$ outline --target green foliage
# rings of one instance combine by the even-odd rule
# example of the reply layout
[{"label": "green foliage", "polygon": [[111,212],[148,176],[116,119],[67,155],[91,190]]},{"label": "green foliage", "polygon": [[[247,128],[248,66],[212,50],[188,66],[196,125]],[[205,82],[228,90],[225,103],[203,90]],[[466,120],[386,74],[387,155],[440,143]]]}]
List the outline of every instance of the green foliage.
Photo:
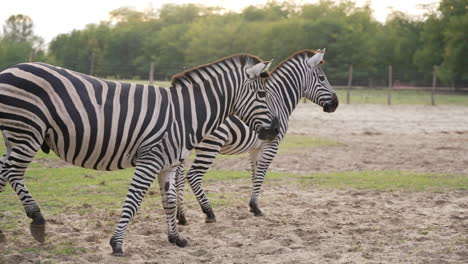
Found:
[{"label": "green foliage", "polygon": [[[327,48],[326,69],[329,79],[336,84],[346,84],[349,64],[354,66],[354,85],[367,85],[369,81],[374,85],[387,85],[387,65],[393,65],[395,80],[412,85],[430,85],[433,65],[439,65],[438,74],[444,85],[465,86],[468,81],[468,35],[466,30],[468,23],[467,0],[442,0],[437,10],[427,12],[424,18],[418,20],[400,12],[393,12],[384,25],[376,21],[369,6],[358,7],[351,1],[336,1],[322,0],[317,3],[299,5],[289,1],[269,1],[264,5],[248,6],[239,13],[197,4],[167,4],[156,10],[137,11],[127,8],[122,8],[112,11],[109,21],[88,25],[85,29],[59,35],[50,42],[48,54],[34,52],[35,58],[79,71],[103,77],[134,79],[147,79],[150,62],[155,63],[155,78],[167,80],[174,74],[196,65],[204,64],[222,57],[238,53],[251,53],[265,59],[274,59],[277,64],[294,52],[303,49]],[[33,41],[32,20],[23,15],[16,15],[6,22],[4,35],[0,41],[0,67],[4,68],[16,63],[28,60]],[[31,45],[15,45],[14,39]]]},{"label": "green foliage", "polygon": [[29,55],[31,51],[31,44],[23,42],[21,43],[16,43],[8,42],[4,40],[0,40],[0,69],[3,69],[18,63],[23,62],[28,60]]},{"label": "green foliage", "polygon": [[41,48],[43,41],[40,37],[34,35],[33,28],[34,24],[31,18],[27,16],[19,14],[10,16],[5,22],[3,29],[3,35],[0,35],[0,70],[13,65],[19,63],[34,59],[40,59],[45,61],[48,60],[44,57],[44,53]]},{"label": "green foliage", "polygon": [[8,18],[5,23],[3,27],[3,37],[5,41],[18,43],[25,42],[31,42],[35,38],[33,34],[33,23],[31,18],[24,15],[21,14],[17,15],[13,15]]},{"label": "green foliage", "polygon": [[468,63],[466,59],[468,56],[468,0],[442,0],[437,11],[429,14],[422,26],[421,35],[421,43],[424,44],[416,53],[414,59],[415,64],[421,69],[428,71],[432,65],[440,65],[438,72],[438,76],[447,84],[454,86],[459,86],[456,82],[466,83],[468,80]]}]

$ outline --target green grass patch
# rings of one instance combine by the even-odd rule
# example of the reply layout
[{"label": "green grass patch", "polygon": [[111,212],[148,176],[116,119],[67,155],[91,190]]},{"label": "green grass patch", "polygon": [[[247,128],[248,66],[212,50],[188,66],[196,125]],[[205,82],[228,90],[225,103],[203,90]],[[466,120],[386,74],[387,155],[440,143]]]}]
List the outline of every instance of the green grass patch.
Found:
[{"label": "green grass patch", "polygon": [[326,146],[333,146],[343,144],[333,140],[324,138],[320,138],[297,134],[287,134],[280,144],[279,152],[284,153],[307,148],[312,148]]},{"label": "green grass patch", "polygon": [[440,174],[412,172],[398,171],[363,171],[355,172],[342,172],[332,173],[314,174],[294,177],[302,184],[310,184],[325,188],[340,189],[350,188],[361,189],[386,190],[397,190],[420,191],[432,190],[437,191],[442,191],[452,189],[468,189],[468,175],[462,175]]},{"label": "green grass patch", "polygon": [[[41,254],[42,257],[58,257],[75,256],[88,251],[86,248],[78,246],[76,241],[56,241],[56,242],[43,245],[40,245],[32,247],[24,248],[17,250],[11,250],[13,249],[6,250],[5,254],[9,254],[17,252],[22,253],[28,253]],[[49,262],[47,261],[43,263],[57,263],[55,262]],[[40,260],[33,263],[42,263]]]},{"label": "green grass patch", "polygon": [[[394,89],[392,92],[392,104],[428,105],[431,104],[431,91],[415,90],[402,90]],[[387,104],[388,90],[386,89],[351,89],[350,94],[350,104]],[[437,93],[435,96],[435,101],[437,105],[459,105],[468,106],[468,95],[463,94],[445,93]],[[346,96],[347,92],[346,89],[337,89],[336,92],[342,103],[346,103]]]},{"label": "green grass patch", "polygon": [[[27,186],[33,197],[37,201],[45,215],[64,213],[69,210],[77,211],[83,213],[97,209],[103,209],[107,208],[120,209],[126,196],[133,174],[134,170],[130,169],[110,172],[92,170],[74,167],[69,167],[65,168],[41,169],[26,170],[25,181]],[[24,210],[18,198],[8,184],[3,193],[0,193],[0,226],[3,226],[2,217],[7,214],[24,215]],[[157,207],[161,204],[160,200],[159,189],[156,187],[150,189],[150,194],[146,196],[146,202],[150,202],[152,208],[156,203]],[[157,195],[151,194],[157,192]]]},{"label": "green grass patch", "polygon": [[[297,134],[287,134],[283,140],[281,141],[279,149],[279,153],[285,153],[297,151],[303,149],[327,146],[335,146],[343,144],[337,141],[325,138],[321,138],[313,137],[305,135]],[[246,153],[236,155],[225,155],[219,154],[215,157],[218,159],[241,158],[248,158],[250,154]],[[195,160],[195,154],[196,153],[192,152],[188,159]]]},{"label": "green grass patch", "polygon": [[[292,183],[298,183],[302,185],[314,185],[322,188],[343,189],[349,188],[358,189],[387,190],[397,190],[420,191],[430,190],[441,191],[452,189],[468,189],[468,175],[441,174],[399,171],[355,171],[351,172],[322,173],[306,175],[288,173],[272,172],[268,172],[265,181],[274,182],[286,180]],[[209,171],[204,178],[204,182],[227,181],[235,181],[237,180],[250,181],[251,173],[247,171]]]},{"label": "green grass patch", "polygon": [[[40,205],[45,216],[56,215],[68,212],[83,214],[91,214],[97,210],[106,210],[120,212],[128,190],[134,170],[130,169],[112,172],[98,171],[72,167],[66,168],[42,169],[26,170],[26,183],[34,198]],[[468,175],[458,175],[393,171],[363,171],[361,172],[349,172],[327,173],[304,175],[288,173],[269,172],[266,177],[267,184],[293,184],[303,188],[344,189],[360,189],[389,191],[393,190],[414,191],[447,191],[455,189],[468,189]],[[209,171],[204,178],[204,186],[213,191],[208,194],[213,205],[222,206],[243,201],[244,197],[239,195],[249,195],[249,191],[225,192],[222,187],[213,190],[212,184],[217,182],[219,186],[241,183],[246,186],[250,186],[250,171]],[[13,230],[23,221],[27,221],[23,207],[16,195],[8,185],[0,195],[0,225],[3,230]],[[158,185],[156,181],[150,189],[143,202],[141,210],[148,212],[156,210],[162,210]],[[196,203],[192,193],[186,184],[186,203]],[[22,219],[19,223],[16,219]]]}]

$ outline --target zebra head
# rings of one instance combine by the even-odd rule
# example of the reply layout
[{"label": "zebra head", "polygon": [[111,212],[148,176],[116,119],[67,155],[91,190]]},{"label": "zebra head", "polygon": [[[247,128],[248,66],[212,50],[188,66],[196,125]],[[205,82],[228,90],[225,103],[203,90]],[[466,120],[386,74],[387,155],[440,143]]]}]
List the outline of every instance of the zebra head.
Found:
[{"label": "zebra head", "polygon": [[236,115],[252,129],[257,132],[260,139],[263,140],[273,140],[279,134],[279,121],[277,117],[271,114],[271,111],[267,104],[266,99],[265,79],[269,76],[267,71],[273,61],[265,61],[244,68],[244,73],[245,75],[243,88],[234,106],[234,111]]},{"label": "zebra head", "polygon": [[323,111],[330,113],[335,111],[339,103],[338,98],[335,93],[320,65],[323,61],[323,57],[325,53],[325,49],[317,50],[315,54],[312,57],[306,58],[306,62],[308,69],[306,74],[304,96],[315,103],[323,107]]}]

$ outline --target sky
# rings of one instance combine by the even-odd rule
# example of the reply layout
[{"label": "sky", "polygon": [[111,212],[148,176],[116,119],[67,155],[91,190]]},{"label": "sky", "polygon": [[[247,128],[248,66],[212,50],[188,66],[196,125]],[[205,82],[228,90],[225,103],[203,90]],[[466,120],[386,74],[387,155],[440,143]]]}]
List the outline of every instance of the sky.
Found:
[{"label": "sky", "polygon": [[[98,0],[16,0],[12,1],[4,0],[0,7],[0,23],[3,27],[4,22],[10,15],[17,14],[23,14],[31,17],[35,25],[34,30],[35,34],[43,38],[47,43],[60,33],[67,33],[75,29],[83,29],[87,24],[94,23],[98,23],[109,18],[109,12],[120,7],[131,7],[141,11],[150,7],[156,8],[168,3],[178,4],[187,3],[200,3],[209,6],[219,6],[229,9],[238,11],[249,5],[264,4],[266,0],[199,0],[114,0],[110,1]],[[430,4],[437,3],[441,0],[353,0],[359,7],[369,2],[374,11],[374,15],[378,21],[384,22],[387,16],[392,9],[402,11],[411,15],[420,16],[425,12],[419,8],[421,4]],[[315,3],[319,0],[296,0],[297,3]]]}]

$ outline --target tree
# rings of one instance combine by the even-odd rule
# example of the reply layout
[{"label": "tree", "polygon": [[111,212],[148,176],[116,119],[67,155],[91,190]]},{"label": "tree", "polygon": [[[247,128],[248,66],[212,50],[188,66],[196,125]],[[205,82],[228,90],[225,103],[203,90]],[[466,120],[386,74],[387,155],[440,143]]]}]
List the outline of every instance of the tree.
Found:
[{"label": "tree", "polygon": [[445,0],[441,2],[439,10],[442,14],[441,22],[445,25],[445,29],[443,32],[443,37],[445,44],[445,48],[443,54],[443,62],[441,65],[439,74],[442,79],[447,82],[452,82],[452,86],[457,86],[457,81],[459,82],[468,81],[468,29],[468,0]]},{"label": "tree", "polygon": [[[468,0],[442,0],[436,11],[429,11],[423,19],[417,19],[400,12],[393,12],[384,24],[376,21],[369,6],[358,7],[351,1],[339,1],[322,0],[314,4],[297,5],[290,1],[281,2],[269,1],[265,4],[247,7],[239,13],[195,4],[165,5],[160,9],[141,12],[133,9],[123,8],[112,11],[110,20],[99,24],[91,24],[84,29],[57,36],[49,45],[49,53],[44,59],[74,70],[112,78],[147,78],[150,63],[155,63],[156,78],[166,78],[189,67],[202,64],[237,53],[251,53],[265,59],[274,59],[276,64],[291,54],[301,49],[327,48],[325,69],[329,78],[334,83],[345,84],[349,65],[354,65],[354,84],[366,85],[372,82],[381,86],[387,83],[387,66],[392,63],[395,77],[401,81],[427,85],[430,80],[433,65],[439,65],[439,77],[446,83],[458,85],[468,85],[468,65],[467,14]],[[14,17],[5,27],[5,36],[0,47],[0,67],[5,57],[9,62],[28,60],[28,46],[14,42],[22,39],[24,44],[31,40],[32,21],[22,17]]]},{"label": "tree", "polygon": [[468,64],[466,59],[468,56],[468,36],[467,32],[468,24],[468,0],[442,0],[437,11],[430,13],[422,26],[421,39],[422,47],[416,51],[414,61],[418,68],[429,73],[433,65],[439,65],[438,75],[446,85],[457,86],[458,81],[462,86],[468,84]]},{"label": "tree", "polygon": [[0,40],[0,68],[7,67],[22,62],[31,61],[35,59],[35,57],[44,58],[44,54],[42,50],[43,39],[33,34],[33,29],[34,25],[32,19],[27,16],[19,14],[10,16],[5,22],[3,29],[3,36]]},{"label": "tree", "polygon": [[[382,27],[379,35],[377,44],[379,48],[378,62],[381,66],[380,73],[382,78],[386,79],[387,65],[392,65],[394,80],[413,83],[415,79],[424,79],[413,63],[416,51],[421,47],[420,43],[421,23],[407,15],[398,11],[393,11],[387,18],[386,24]],[[430,76],[431,70],[426,73],[426,78]]]},{"label": "tree", "polygon": [[5,23],[3,27],[3,37],[5,41],[20,43],[21,42],[29,42],[33,41],[34,37],[33,30],[33,22],[31,18],[24,15],[21,14],[17,15],[13,15],[8,18]]}]

